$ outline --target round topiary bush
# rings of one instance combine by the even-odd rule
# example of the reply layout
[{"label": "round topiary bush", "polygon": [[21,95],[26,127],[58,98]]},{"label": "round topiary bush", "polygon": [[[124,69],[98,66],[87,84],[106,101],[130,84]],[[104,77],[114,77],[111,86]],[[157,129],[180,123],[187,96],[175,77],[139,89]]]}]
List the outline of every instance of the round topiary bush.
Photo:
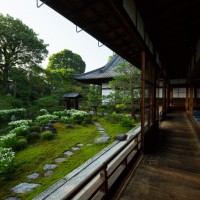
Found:
[{"label": "round topiary bush", "polygon": [[41,138],[41,134],[37,132],[32,132],[28,134],[27,138],[28,142],[34,142],[39,139]]},{"label": "round topiary bush", "polygon": [[28,144],[27,140],[25,138],[23,139],[19,139],[16,144],[15,149],[17,150],[21,150],[26,148]]},{"label": "round topiary bush", "polygon": [[39,134],[40,130],[40,126],[35,125],[31,127],[30,128],[30,132],[38,132]]},{"label": "round topiary bush", "polygon": [[43,132],[41,136],[42,140],[50,140],[54,138],[54,134],[50,131],[47,131]]}]

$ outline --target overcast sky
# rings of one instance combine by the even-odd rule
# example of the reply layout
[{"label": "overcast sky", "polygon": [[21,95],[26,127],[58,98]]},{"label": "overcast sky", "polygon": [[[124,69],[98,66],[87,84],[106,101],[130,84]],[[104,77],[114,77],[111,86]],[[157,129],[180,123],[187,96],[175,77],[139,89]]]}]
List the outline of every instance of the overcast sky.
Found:
[{"label": "overcast sky", "polygon": [[[13,17],[21,20],[25,24],[32,29],[37,33],[39,38],[44,40],[45,44],[49,44],[48,51],[49,49],[49,55],[56,53],[64,49],[68,49],[80,55],[86,64],[86,71],[88,71],[104,66],[107,62],[109,56],[113,54],[113,52],[105,46],[101,47],[98,47],[98,41],[83,31],[76,33],[76,26],[72,23],[53,10],[47,6],[43,5],[38,9],[36,5],[36,0],[0,0],[0,13],[4,14],[8,14]],[[44,68],[48,63],[48,57],[42,64]]]}]

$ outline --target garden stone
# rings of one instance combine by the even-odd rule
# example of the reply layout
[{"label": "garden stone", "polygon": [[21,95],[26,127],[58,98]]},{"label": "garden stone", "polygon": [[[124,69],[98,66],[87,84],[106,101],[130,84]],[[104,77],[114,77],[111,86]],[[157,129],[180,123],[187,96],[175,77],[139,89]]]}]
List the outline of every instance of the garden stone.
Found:
[{"label": "garden stone", "polygon": [[88,142],[87,146],[91,146],[93,144],[89,143]]},{"label": "garden stone", "polygon": [[27,176],[28,179],[33,179],[33,180],[38,178],[39,176],[39,174],[38,173],[34,173]]},{"label": "garden stone", "polygon": [[50,120],[50,123],[53,124],[58,122],[58,120]]},{"label": "garden stone", "polygon": [[74,127],[70,124],[68,124],[67,123],[66,128],[70,129],[68,128],[72,128]]},{"label": "garden stone", "polygon": [[113,138],[116,140],[122,141],[126,140],[127,136],[126,134],[121,134],[117,135]]},{"label": "garden stone", "polygon": [[23,200],[21,198],[17,197],[9,197],[4,200]]},{"label": "garden stone", "polygon": [[10,119],[12,121],[16,121],[17,120],[15,116],[16,115],[12,115]]},{"label": "garden stone", "polygon": [[55,161],[57,163],[61,163],[67,160],[66,158],[56,158]]},{"label": "garden stone", "polygon": [[94,140],[94,143],[105,143],[109,141],[110,139],[111,138],[107,136],[105,137],[101,137]]},{"label": "garden stone", "polygon": [[57,166],[57,164],[45,164],[43,167],[44,170],[53,169],[55,169]]},{"label": "garden stone", "polygon": [[54,173],[54,171],[53,170],[49,170],[44,173],[45,177],[47,177]]},{"label": "garden stone", "polygon": [[104,131],[104,128],[102,127],[97,127],[98,131]]},{"label": "garden stone", "polygon": [[73,151],[77,151],[81,149],[77,147],[72,147],[71,148]]},{"label": "garden stone", "polygon": [[84,145],[81,143],[79,143],[75,146],[82,147]]},{"label": "garden stone", "polygon": [[40,184],[30,183],[29,183],[23,182],[25,183],[21,183],[13,188],[11,190],[12,193],[19,193],[17,194],[21,193],[25,193],[31,191],[35,188],[39,186],[40,186]]},{"label": "garden stone", "polygon": [[73,152],[69,151],[65,151],[64,154],[66,156],[70,156],[74,154]]}]

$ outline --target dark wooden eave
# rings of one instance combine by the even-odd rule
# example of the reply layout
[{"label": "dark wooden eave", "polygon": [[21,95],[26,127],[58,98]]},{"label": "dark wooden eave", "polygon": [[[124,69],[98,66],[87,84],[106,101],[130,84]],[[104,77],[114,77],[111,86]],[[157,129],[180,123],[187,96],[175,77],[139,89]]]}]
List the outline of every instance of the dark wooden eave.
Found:
[{"label": "dark wooden eave", "polygon": [[[196,45],[200,35],[200,14],[199,10],[200,6],[200,0],[194,0],[135,0],[137,8],[140,12],[145,24],[145,29],[148,33],[154,45],[154,50],[158,51],[161,59],[162,67],[166,69],[167,73],[170,78],[185,78],[187,75],[187,70],[193,54],[195,53]],[[141,67],[140,56],[141,51],[146,49],[145,44],[123,7],[123,0],[66,0],[47,0],[45,3],[78,26],[100,41],[118,54],[137,67]]]}]

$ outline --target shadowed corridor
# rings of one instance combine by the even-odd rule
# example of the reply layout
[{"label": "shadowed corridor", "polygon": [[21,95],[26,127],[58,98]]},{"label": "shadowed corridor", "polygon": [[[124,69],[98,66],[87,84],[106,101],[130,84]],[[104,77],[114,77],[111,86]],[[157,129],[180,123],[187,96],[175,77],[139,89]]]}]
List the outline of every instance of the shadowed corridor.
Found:
[{"label": "shadowed corridor", "polygon": [[166,120],[160,123],[159,140],[155,153],[145,155],[143,160],[123,191],[117,199],[126,200],[150,200],[154,199],[159,200],[169,199],[184,200],[200,199],[200,147],[198,139],[190,122],[185,112],[178,112],[168,113]]}]

